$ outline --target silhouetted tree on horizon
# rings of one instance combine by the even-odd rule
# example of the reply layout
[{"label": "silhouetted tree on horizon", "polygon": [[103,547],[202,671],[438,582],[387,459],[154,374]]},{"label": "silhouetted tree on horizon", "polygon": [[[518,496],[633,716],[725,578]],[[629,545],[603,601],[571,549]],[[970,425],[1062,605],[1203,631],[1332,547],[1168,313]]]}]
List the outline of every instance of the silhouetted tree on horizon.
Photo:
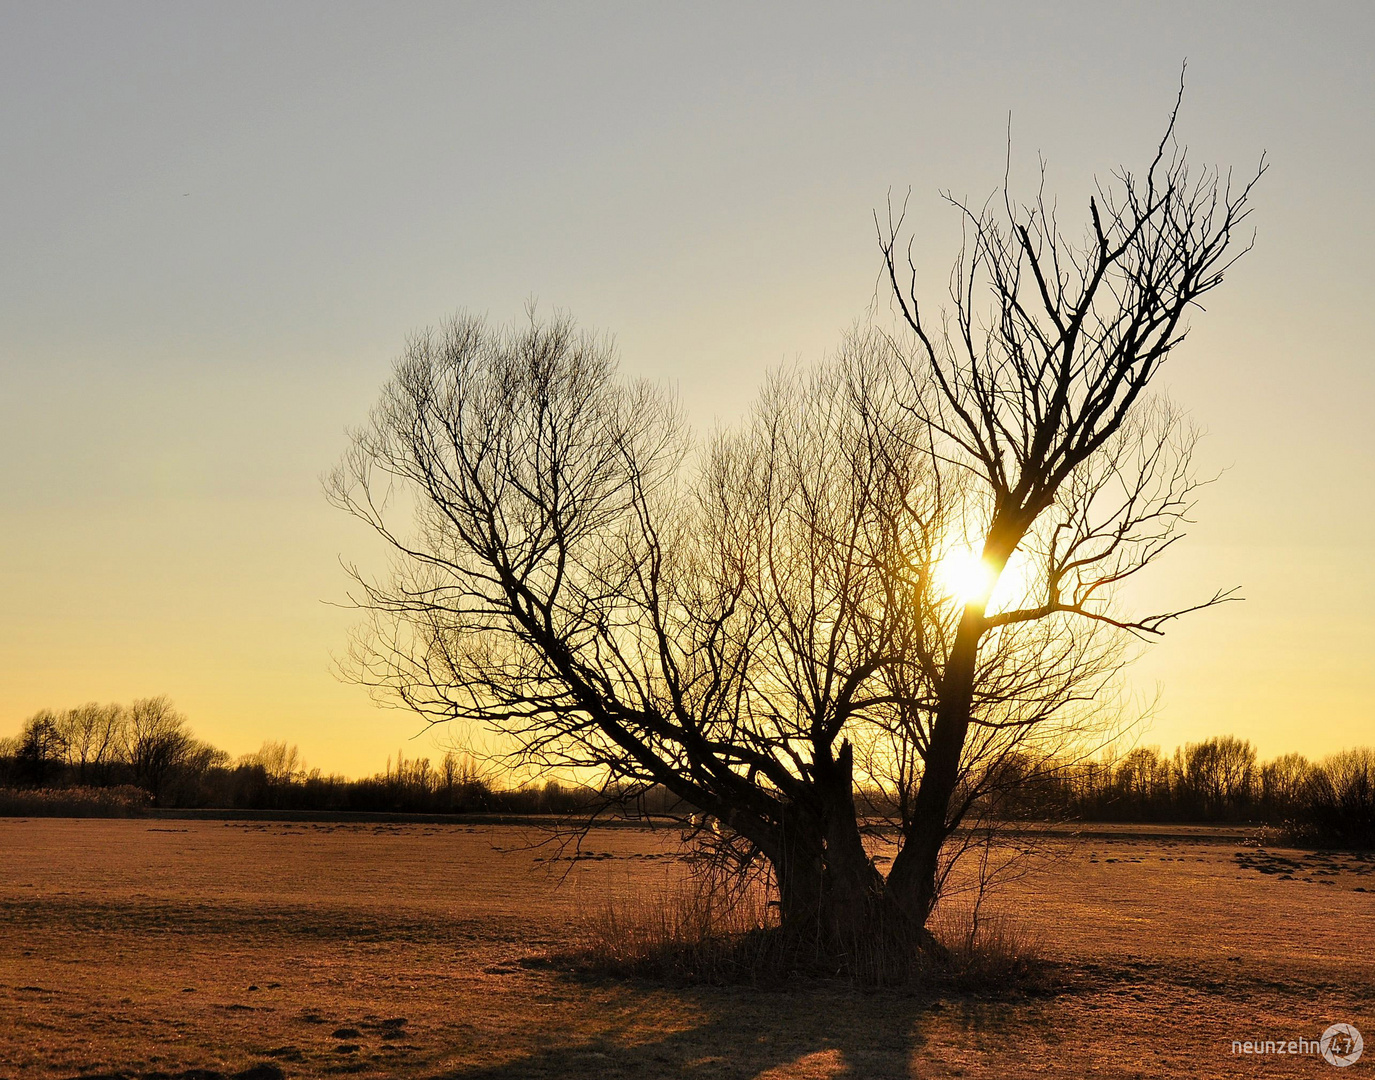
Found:
[{"label": "silhouetted tree on horizon", "polygon": [[[355,654],[357,677],[434,719],[494,728],[521,766],[589,769],[619,795],[660,785],[722,825],[710,833],[748,865],[761,857],[774,870],[785,925],[813,928],[838,952],[891,926],[925,927],[949,867],[941,858],[957,828],[1006,780],[1024,781],[1027,763],[1069,743],[1120,664],[1124,637],[1156,637],[1173,618],[1227,599],[1225,593],[1157,613],[1121,613],[1115,587],[1156,561],[1180,536],[1197,482],[1190,467],[1195,436],[1177,409],[1148,395],[1148,386],[1186,332],[1185,312],[1223,279],[1251,189],[1189,172],[1173,118],[1145,174],[1119,173],[1090,200],[1086,241],[1066,242],[1042,193],[1026,206],[1004,197],[978,214],[961,205],[969,237],[952,279],[953,312],[932,326],[897,261],[900,217],[880,238],[902,332],[855,332],[827,369],[772,380],[747,424],[702,448],[696,459],[671,401],[648,385],[619,380],[608,342],[577,332],[565,317],[499,332],[470,317],[412,339],[376,409],[327,487],[334,502],[373,527],[398,555],[390,579],[355,578],[372,621]],[[861,783],[886,787],[901,845],[886,878],[865,852],[855,797]],[[940,585],[938,569],[952,543],[972,542],[987,572],[986,588],[958,597]],[[1022,583],[1002,579],[1016,559],[1026,562]]]},{"label": "silhouetted tree on horizon", "polygon": [[42,785],[55,770],[62,765],[67,749],[67,742],[62,732],[59,715],[51,710],[42,710],[26,721],[15,746],[15,757],[21,776],[35,785]]},{"label": "silhouetted tree on horizon", "polygon": [[127,711],[120,705],[107,705],[91,702],[64,711],[60,714],[59,727],[65,739],[67,763],[77,769],[78,782],[84,784],[91,780],[106,779],[113,765],[123,758],[127,751],[129,719]]},{"label": "silhouetted tree on horizon", "polygon": [[160,804],[169,782],[180,772],[201,773],[213,765],[228,763],[228,754],[196,739],[188,727],[186,717],[175,709],[166,696],[136,700],[128,709],[128,761],[137,784],[150,794],[154,807]]}]

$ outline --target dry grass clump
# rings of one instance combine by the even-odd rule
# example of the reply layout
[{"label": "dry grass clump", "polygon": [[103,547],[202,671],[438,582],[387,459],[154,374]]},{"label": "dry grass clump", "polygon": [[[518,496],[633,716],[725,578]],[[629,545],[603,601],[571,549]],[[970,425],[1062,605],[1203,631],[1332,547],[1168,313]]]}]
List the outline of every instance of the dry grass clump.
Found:
[{"label": "dry grass clump", "polygon": [[702,983],[717,985],[766,981],[771,973],[786,965],[779,952],[784,943],[777,927],[777,918],[762,889],[751,886],[735,890],[715,882],[692,878],[653,889],[643,889],[608,900],[583,918],[574,947],[561,958],[577,969],[596,973],[646,978],[658,981]]},{"label": "dry grass clump", "polygon": [[51,817],[129,817],[141,815],[150,803],[148,793],[130,784],[110,788],[80,787],[53,789],[28,789],[0,787],[0,816]]},{"label": "dry grass clump", "polygon": [[1041,990],[1048,986],[1048,966],[1034,937],[1021,925],[1007,915],[948,912],[937,912],[933,934],[943,951],[935,973],[939,979],[956,988],[976,991],[1002,989]]},{"label": "dry grass clump", "polygon": [[762,885],[733,889],[711,881],[692,878],[654,890],[643,890],[610,900],[584,917],[572,947],[555,959],[577,971],[682,984],[775,986],[799,977],[840,978],[868,987],[900,987],[937,992],[1001,993],[1044,989],[1046,967],[1028,936],[1007,918],[948,912],[936,920],[931,934],[915,934],[908,928],[880,924],[862,939],[840,942],[782,927]]}]

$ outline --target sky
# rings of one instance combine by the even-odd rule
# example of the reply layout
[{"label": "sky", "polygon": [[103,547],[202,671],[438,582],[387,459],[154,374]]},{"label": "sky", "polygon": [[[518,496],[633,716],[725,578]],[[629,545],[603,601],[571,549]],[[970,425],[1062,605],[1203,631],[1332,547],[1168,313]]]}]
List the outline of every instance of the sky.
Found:
[{"label": "sky", "polygon": [[40,708],[169,694],[200,736],[237,755],[273,738],[298,744],[309,765],[355,775],[379,771],[388,756],[436,754],[436,739],[414,715],[380,708],[333,670],[353,623],[340,558],[377,563],[364,528],[324,502],[320,482],[366,414],[408,334],[463,309],[510,321],[531,298],[616,336],[624,370],[674,387],[697,430],[738,419],[768,369],[820,360],[875,300],[880,265],[872,213],[907,194],[921,282],[933,298],[942,289],[960,238],[941,191],[982,200],[1001,179],[1010,123],[1014,182],[1031,180],[1041,154],[1066,221],[1083,213],[1092,176],[1149,159],[1188,61],[1180,134],[1195,161],[1252,170],[1264,149],[1273,166],[1255,195],[1256,247],[1211,297],[1160,384],[1209,432],[1200,459],[1221,477],[1204,492],[1190,535],[1148,584],[1152,596],[1189,600],[1237,584],[1246,599],[1184,622],[1132,669],[1131,700],[1154,703],[1141,741],[1166,747],[1228,731],[1251,739],[1264,755],[1375,743],[1375,428],[1372,424],[1375,268],[1375,8],[1365,3],[354,4],[6,3],[0,13],[0,459],[0,735]]}]

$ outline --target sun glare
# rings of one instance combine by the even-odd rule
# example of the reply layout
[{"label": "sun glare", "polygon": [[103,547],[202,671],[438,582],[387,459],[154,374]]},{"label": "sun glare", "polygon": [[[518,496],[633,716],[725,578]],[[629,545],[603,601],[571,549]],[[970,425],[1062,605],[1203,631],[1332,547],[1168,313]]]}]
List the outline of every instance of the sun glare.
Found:
[{"label": "sun glare", "polygon": [[982,559],[980,553],[968,547],[957,547],[950,550],[937,564],[936,576],[943,590],[966,603],[975,602],[987,602],[995,584],[996,576],[992,567]]}]

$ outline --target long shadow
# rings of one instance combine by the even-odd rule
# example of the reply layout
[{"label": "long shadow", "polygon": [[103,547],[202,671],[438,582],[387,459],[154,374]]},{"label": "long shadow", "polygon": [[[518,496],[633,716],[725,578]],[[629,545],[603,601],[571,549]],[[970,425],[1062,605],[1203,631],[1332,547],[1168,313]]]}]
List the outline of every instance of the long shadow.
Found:
[{"label": "long shadow", "polygon": [[[1016,1007],[1013,1002],[932,1001],[901,993],[868,992],[812,983],[781,991],[705,988],[660,992],[667,1008],[676,1008],[682,1022],[676,1031],[646,1036],[643,1026],[611,1025],[597,1037],[575,1043],[559,1043],[496,1065],[479,1065],[438,1074],[431,1080],[581,1080],[626,1078],[668,1080],[680,1078],[833,1077],[911,1078],[913,1060],[925,1042],[928,1027],[952,1025],[974,1032],[1000,1031]],[[664,1027],[676,1019],[666,1014]]]}]

